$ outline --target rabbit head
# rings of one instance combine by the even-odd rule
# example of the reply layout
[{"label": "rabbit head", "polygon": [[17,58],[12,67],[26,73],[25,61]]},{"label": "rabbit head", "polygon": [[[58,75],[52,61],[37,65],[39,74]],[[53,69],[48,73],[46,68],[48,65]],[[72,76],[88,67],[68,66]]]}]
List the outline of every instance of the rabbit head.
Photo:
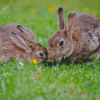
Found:
[{"label": "rabbit head", "polygon": [[1,53],[0,55],[3,55],[1,57],[1,61],[3,62],[6,62],[12,59],[17,59],[15,60],[22,59],[26,59],[24,60],[32,62],[32,59],[34,59],[38,61],[39,63],[39,61],[43,62],[45,61],[47,56],[46,55],[47,53],[46,48],[41,45],[37,43],[36,44],[35,38],[33,34],[30,29],[27,29],[20,25],[17,25],[15,30],[20,30],[19,32],[17,31],[19,33],[16,33],[16,31],[14,33],[14,28],[12,32],[7,35],[6,34],[6,38],[5,40],[5,35],[1,37],[3,38],[2,41],[1,46],[3,46],[2,51],[1,49],[2,54]]},{"label": "rabbit head", "polygon": [[68,34],[68,32],[64,24],[63,9],[60,7],[58,10],[58,18],[59,22],[58,20],[59,24],[59,28],[58,32],[55,33],[54,36],[51,37],[48,41],[48,45],[49,45],[47,49],[48,51],[48,59],[53,59],[55,61],[59,61],[62,57],[66,56],[67,57],[71,55],[73,53],[74,49],[73,39],[71,38],[72,36]]}]

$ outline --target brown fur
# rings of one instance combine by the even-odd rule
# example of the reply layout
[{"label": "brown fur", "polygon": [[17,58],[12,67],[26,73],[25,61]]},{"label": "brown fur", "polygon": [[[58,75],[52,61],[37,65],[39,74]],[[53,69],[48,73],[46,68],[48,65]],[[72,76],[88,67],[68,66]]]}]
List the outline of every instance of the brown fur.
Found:
[{"label": "brown fur", "polygon": [[[64,9],[60,8],[60,12],[59,14],[58,12],[59,24],[59,31],[52,36],[48,41],[49,47],[48,45],[47,51],[48,49],[48,59],[54,59],[52,60],[57,61],[64,57],[64,56],[69,58],[70,61],[83,61],[79,59],[83,59],[88,58],[92,60],[93,60],[93,52],[98,60],[99,57],[100,57],[100,40],[100,20],[94,16],[92,15],[86,14],[82,14],[76,15],[75,13],[71,13],[68,17],[67,21],[66,22],[66,26],[64,26],[63,28],[60,26],[64,24],[64,22],[59,20],[64,20],[63,17],[63,10]],[[63,41],[64,45],[60,46],[60,41]],[[97,54],[99,55],[98,57]],[[59,12],[59,8],[58,11]],[[52,43],[52,47],[51,45]]]},{"label": "brown fur", "polygon": [[[8,62],[10,60],[14,60],[12,59],[18,60],[20,59],[32,62],[32,59],[36,59],[38,61],[44,61],[46,58],[46,48],[41,45],[37,43],[36,42],[34,35],[30,29],[27,29],[20,25],[15,23],[9,23],[11,24],[7,24],[1,27],[0,30],[0,60],[3,62]],[[41,57],[36,53],[38,52],[42,52],[44,56],[42,57]]]}]

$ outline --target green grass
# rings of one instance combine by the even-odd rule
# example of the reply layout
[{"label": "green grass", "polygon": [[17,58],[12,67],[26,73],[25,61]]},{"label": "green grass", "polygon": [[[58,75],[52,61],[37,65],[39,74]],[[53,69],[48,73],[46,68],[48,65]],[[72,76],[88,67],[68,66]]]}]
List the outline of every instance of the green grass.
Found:
[{"label": "green grass", "polygon": [[[24,66],[20,66],[19,62],[13,61],[6,63],[1,63],[0,61],[0,100],[30,100],[100,100],[100,60],[95,60],[95,61],[88,64],[88,65],[84,63],[78,64],[73,64],[67,65],[63,64],[61,65],[57,64],[56,66],[48,67],[41,63],[36,64],[27,63],[23,61],[21,62],[25,65]],[[24,1],[29,1],[27,2],[20,2],[20,0],[16,1],[17,0],[12,0],[15,1],[11,3],[10,4],[11,0],[5,0],[1,2],[0,7],[0,26],[1,26],[8,23],[15,22],[20,24],[26,27],[31,29],[35,35],[36,39],[37,42],[42,44],[43,46],[47,47],[48,45],[47,41],[58,29],[58,23],[56,7],[57,9],[60,5],[64,7],[64,14],[65,20],[66,20],[69,13],[74,11],[78,13],[83,13],[83,12],[92,14],[100,18],[100,13],[98,4],[100,4],[100,1],[96,2],[95,4],[91,3],[90,2],[90,6],[87,7],[87,1],[86,3],[85,1],[86,5],[82,2],[77,2],[81,0],[79,0],[73,1],[67,0],[64,2],[60,1],[62,0],[55,1],[51,0],[51,2],[47,0],[43,0],[43,2],[37,2],[37,0],[21,0]],[[32,78],[33,74],[37,71],[37,69],[42,66],[41,73],[37,78],[36,80],[32,80]],[[50,12],[48,9],[52,8],[50,7],[55,7],[53,12]],[[80,6],[77,5],[79,4]],[[96,7],[95,9],[93,8]]]},{"label": "green grass", "polygon": [[[90,100],[100,100],[100,60],[93,62],[88,65],[84,64],[80,64],[74,65],[76,64],[66,65],[59,65],[50,67],[46,67],[42,64],[38,64],[36,65],[28,63],[23,62],[25,66],[21,67],[16,61],[8,62],[10,63],[1,64],[0,73],[0,100],[3,99],[8,99],[12,100],[17,99],[23,100],[21,99],[26,99],[31,100],[29,99],[38,100],[42,100],[38,98],[43,98],[43,100],[64,100],[68,99],[73,100],[81,100],[79,99],[85,100],[83,99]],[[42,66],[41,73],[36,80],[32,80],[31,77],[40,66]]]}]

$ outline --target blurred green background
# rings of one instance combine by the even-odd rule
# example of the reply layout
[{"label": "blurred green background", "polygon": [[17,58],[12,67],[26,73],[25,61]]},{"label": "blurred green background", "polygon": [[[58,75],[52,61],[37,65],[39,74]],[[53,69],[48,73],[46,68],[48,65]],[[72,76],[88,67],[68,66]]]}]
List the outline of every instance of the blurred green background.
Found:
[{"label": "blurred green background", "polygon": [[64,10],[68,10],[68,12],[73,11],[78,11],[76,12],[80,11],[81,8],[87,8],[91,11],[93,11],[98,10],[99,12],[100,6],[100,0],[0,0],[0,5],[1,7],[8,6],[12,8],[12,10],[15,9],[18,11],[23,11],[23,12],[30,9],[41,10],[45,10],[43,9],[48,10],[50,6],[51,7],[53,6],[57,7],[62,6],[64,7]]},{"label": "blurred green background", "polygon": [[[97,16],[99,19],[100,17],[100,0],[1,0],[0,3],[0,26],[4,25],[5,24],[13,22],[18,23],[22,25],[31,29],[32,29],[33,33],[35,33],[36,38],[37,42],[41,43],[43,46],[47,46],[48,44],[47,45],[48,38],[50,38],[58,29],[57,9],[61,6],[63,7],[64,11],[64,19],[66,20],[68,15],[70,12],[74,12],[78,14],[81,13],[88,13]],[[43,43],[41,38],[44,38]]]}]

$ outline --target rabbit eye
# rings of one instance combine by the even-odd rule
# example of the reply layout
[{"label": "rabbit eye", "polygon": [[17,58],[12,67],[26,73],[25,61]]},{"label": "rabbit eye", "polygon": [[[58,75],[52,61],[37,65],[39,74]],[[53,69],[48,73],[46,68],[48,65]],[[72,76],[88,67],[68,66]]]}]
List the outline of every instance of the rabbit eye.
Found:
[{"label": "rabbit eye", "polygon": [[41,57],[43,57],[44,56],[42,52],[40,52],[39,55]]},{"label": "rabbit eye", "polygon": [[36,53],[39,57],[43,57],[44,59],[45,55],[42,51],[37,51],[37,53]]},{"label": "rabbit eye", "polygon": [[60,41],[59,46],[63,46],[64,45],[64,41]]}]

